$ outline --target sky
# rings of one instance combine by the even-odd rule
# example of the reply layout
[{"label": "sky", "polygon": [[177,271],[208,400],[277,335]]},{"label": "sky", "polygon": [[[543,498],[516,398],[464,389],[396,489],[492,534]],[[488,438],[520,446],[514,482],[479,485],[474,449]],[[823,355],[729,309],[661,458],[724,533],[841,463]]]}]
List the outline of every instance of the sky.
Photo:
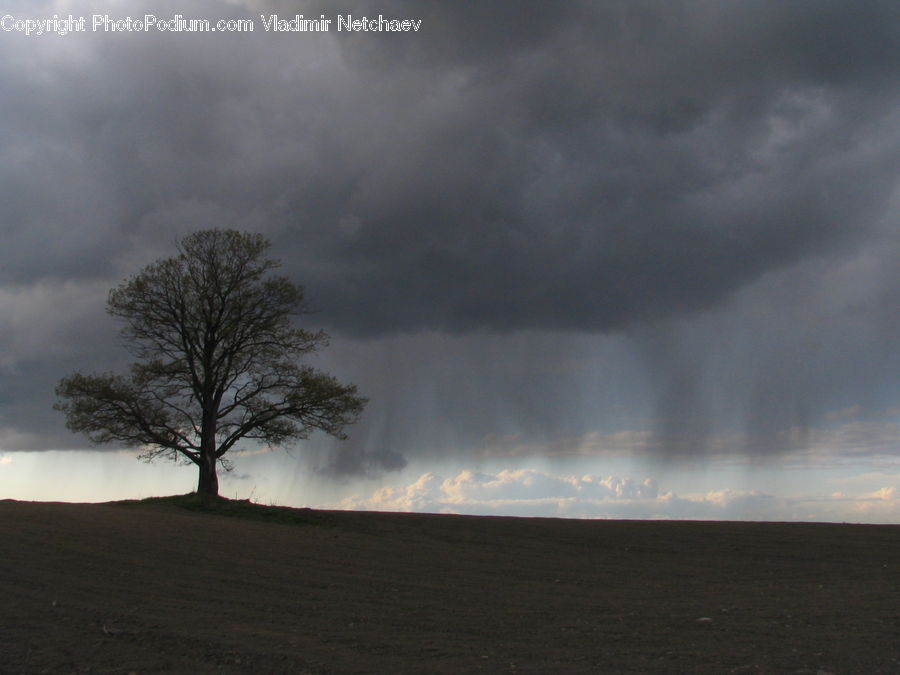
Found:
[{"label": "sky", "polygon": [[[176,240],[196,230],[220,226],[265,234],[284,274],[306,289],[305,327],[326,329],[333,341],[310,362],[357,386],[371,401],[345,442],[318,435],[287,450],[234,452],[235,471],[220,476],[222,495],[295,506],[539,516],[900,522],[900,39],[900,6],[894,1],[477,1],[215,2],[56,2],[5,2],[0,28],[0,498],[93,501],[188,492],[196,486],[196,468],[137,461],[134,449],[95,446],[69,431],[53,407],[56,382],[72,372],[122,371],[130,360],[105,305],[108,291],[144,266],[174,253]],[[330,19],[328,31],[265,30],[298,16]],[[410,31],[346,30],[354,18],[378,29],[377,17],[418,27]],[[245,30],[188,31],[194,19]]]}]

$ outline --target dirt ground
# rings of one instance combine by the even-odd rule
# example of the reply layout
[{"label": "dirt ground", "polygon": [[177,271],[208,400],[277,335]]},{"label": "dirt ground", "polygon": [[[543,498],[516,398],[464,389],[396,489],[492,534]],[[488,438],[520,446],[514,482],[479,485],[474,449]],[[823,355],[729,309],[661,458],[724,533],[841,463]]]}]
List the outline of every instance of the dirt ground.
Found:
[{"label": "dirt ground", "polygon": [[6,501],[0,502],[0,672],[7,673],[612,673],[900,673],[900,526],[698,522],[585,521],[331,512],[312,512],[310,525],[285,525],[191,512],[169,505],[81,505]]}]

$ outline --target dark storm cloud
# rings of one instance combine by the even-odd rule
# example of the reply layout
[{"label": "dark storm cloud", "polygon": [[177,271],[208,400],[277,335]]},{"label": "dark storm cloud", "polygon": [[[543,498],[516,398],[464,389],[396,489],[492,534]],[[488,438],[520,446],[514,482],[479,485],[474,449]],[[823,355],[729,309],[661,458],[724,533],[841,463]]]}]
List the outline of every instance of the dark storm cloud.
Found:
[{"label": "dark storm cloud", "polygon": [[[543,328],[606,330],[710,306],[766,271],[831,246],[853,245],[881,211],[897,163],[896,134],[889,125],[900,55],[895,4],[877,4],[579,3],[396,3],[348,5],[347,12],[423,17],[423,33],[408,35],[74,36],[64,46],[5,40],[6,52],[35,52],[7,63],[3,76],[7,147],[3,163],[7,278],[111,274],[110,261],[129,247],[199,227],[218,224],[264,229],[276,239],[291,272],[308,285],[325,318],[340,330],[363,334],[425,329],[449,330]],[[215,6],[197,5],[191,15],[218,17]]]},{"label": "dark storm cloud", "polygon": [[[433,372],[431,351],[405,369],[406,390],[391,395],[394,375],[362,362],[347,376],[367,381],[375,412],[335,464],[343,472],[368,462],[397,468],[409,450],[469,424],[459,443],[471,446],[483,433],[577,433],[600,413],[565,398],[600,391],[573,370],[565,383],[545,373],[514,378],[519,364],[556,363],[569,341],[527,336],[621,332],[631,335],[650,374],[662,435],[689,447],[709,429],[717,388],[697,378],[711,363],[693,329],[672,329],[684,318],[724,306],[754,284],[776,297],[784,289],[767,278],[811,260],[843,260],[868,246],[882,221],[898,170],[900,10],[895,2],[406,2],[344,3],[342,13],[422,18],[418,34],[265,34],[259,14],[319,16],[319,6],[264,2],[121,5],[114,9],[59,9],[48,3],[19,10],[33,16],[72,11],[256,19],[253,35],[94,34],[39,38],[0,34],[0,235],[0,281],[5,309],[29,305],[28,321],[2,317],[3,423],[46,430],[49,373],[28,381],[39,338],[60,344],[77,320],[53,298],[65,297],[91,327],[53,357],[61,375],[115,349],[114,330],[105,342],[98,329],[106,289],[158,256],[170,255],[176,238],[198,228],[221,225],[265,232],[289,274],[306,287],[318,321],[340,336],[363,340],[406,333],[439,353],[445,333],[471,337],[462,373]],[[794,335],[728,354],[765,363],[749,386],[730,384],[754,429],[783,428],[819,411],[800,404],[822,381],[794,369],[805,343]],[[482,333],[514,333],[531,346],[546,339],[547,353],[498,345]],[[737,319],[728,331],[764,330],[778,321]],[[870,313],[884,315],[892,292],[883,290]],[[735,366],[735,382],[753,369]]]},{"label": "dark storm cloud", "polygon": [[[868,16],[827,7],[823,17],[773,4],[724,10],[720,4],[638,4],[620,9],[594,4],[560,15],[531,4],[505,22],[543,27],[533,42],[512,39],[508,50],[499,52],[472,46],[480,58],[470,62],[449,46],[443,59],[433,55],[418,94],[418,112],[375,151],[381,170],[366,173],[349,193],[346,205],[358,227],[352,237],[327,243],[335,280],[322,284],[342,326],[359,331],[432,328],[449,330],[539,328],[605,330],[709,306],[768,270],[831,246],[853,244],[881,211],[896,168],[896,140],[884,98],[896,101],[897,25],[868,7]],[[389,82],[421,76],[421,67],[399,52]],[[372,40],[358,48],[368,57]],[[412,132],[414,147],[404,143],[404,135]]]}]

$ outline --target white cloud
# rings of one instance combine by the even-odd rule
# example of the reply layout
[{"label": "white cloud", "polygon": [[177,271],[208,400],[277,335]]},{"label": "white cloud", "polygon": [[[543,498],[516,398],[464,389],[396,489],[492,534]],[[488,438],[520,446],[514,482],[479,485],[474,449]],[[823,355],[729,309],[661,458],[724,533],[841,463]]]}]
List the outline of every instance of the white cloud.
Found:
[{"label": "white cloud", "polygon": [[591,518],[683,519],[882,522],[900,522],[900,490],[895,486],[886,486],[874,491],[856,494],[836,493],[825,496],[777,496],[757,490],[736,490],[728,488],[680,496],[672,492],[662,492],[652,477],[641,481],[618,477],[556,475],[530,469],[502,470],[494,474],[465,470],[448,479],[429,471],[407,486],[383,486],[368,497],[355,496],[329,507],[339,509],[470,514]]},{"label": "white cloud", "polygon": [[884,487],[871,494],[869,498],[885,501],[896,501],[900,495],[897,494],[897,489],[894,487]]},{"label": "white cloud", "polygon": [[613,476],[603,478],[587,475],[581,477],[553,475],[529,469],[499,471],[496,475],[465,470],[453,477],[445,479],[433,473],[425,473],[416,481],[407,487],[384,487],[376,491],[371,498],[351,498],[341,503],[342,508],[385,510],[469,513],[501,513],[519,514],[539,512],[548,515],[580,514],[582,505],[618,500],[656,499],[658,491],[655,481],[648,479],[641,483]]}]

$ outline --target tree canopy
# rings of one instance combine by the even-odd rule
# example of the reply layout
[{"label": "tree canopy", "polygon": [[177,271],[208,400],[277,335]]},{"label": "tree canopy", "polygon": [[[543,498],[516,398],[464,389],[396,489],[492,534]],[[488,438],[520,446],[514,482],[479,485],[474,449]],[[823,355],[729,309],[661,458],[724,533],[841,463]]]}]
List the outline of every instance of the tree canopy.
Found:
[{"label": "tree canopy", "polygon": [[215,229],[193,233],[178,242],[178,255],[151,264],[110,292],[106,310],[123,321],[122,335],[135,360],[127,375],[110,373],[87,375],[77,372],[59,381],[56,408],[66,415],[68,429],[86,434],[95,444],[116,442],[143,449],[142,458],[150,460],[160,456],[180,457],[199,466],[198,494],[218,494],[217,462],[229,468],[225,455],[243,440],[275,447],[306,438],[316,429],[344,439],[343,429],[357,419],[366,402],[352,385],[340,384],[335,378],[302,362],[303,358],[327,345],[328,337],[323,331],[313,332],[294,326],[293,317],[304,313],[303,288],[272,272],[280,263],[265,256],[270,244],[262,235]]}]

